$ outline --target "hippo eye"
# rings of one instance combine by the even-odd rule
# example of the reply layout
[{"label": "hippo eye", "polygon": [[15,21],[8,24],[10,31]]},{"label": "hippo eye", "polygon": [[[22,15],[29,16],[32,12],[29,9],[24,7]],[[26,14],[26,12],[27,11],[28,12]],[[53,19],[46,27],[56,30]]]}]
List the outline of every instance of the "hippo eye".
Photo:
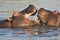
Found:
[{"label": "hippo eye", "polygon": [[45,18],[47,15],[44,15]]}]

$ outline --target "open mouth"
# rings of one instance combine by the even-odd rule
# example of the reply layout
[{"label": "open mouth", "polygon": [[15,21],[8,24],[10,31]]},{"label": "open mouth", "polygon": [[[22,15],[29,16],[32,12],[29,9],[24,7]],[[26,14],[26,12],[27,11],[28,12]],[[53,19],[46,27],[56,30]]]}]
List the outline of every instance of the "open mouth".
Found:
[{"label": "open mouth", "polygon": [[33,16],[37,13],[37,9],[34,9],[34,12],[31,13],[31,16]]}]

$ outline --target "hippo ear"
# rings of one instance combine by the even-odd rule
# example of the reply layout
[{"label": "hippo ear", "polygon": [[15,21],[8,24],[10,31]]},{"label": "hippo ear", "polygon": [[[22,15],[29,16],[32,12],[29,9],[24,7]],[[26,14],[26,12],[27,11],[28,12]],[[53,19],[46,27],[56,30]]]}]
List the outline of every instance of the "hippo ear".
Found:
[{"label": "hippo ear", "polygon": [[19,13],[17,11],[13,11],[13,14]]},{"label": "hippo ear", "polygon": [[56,10],[52,12],[54,13],[52,14],[58,14],[60,13]]},{"label": "hippo ear", "polygon": [[17,11],[14,11],[13,14],[13,16],[18,16],[19,15]]},{"label": "hippo ear", "polygon": [[7,18],[7,20],[11,22],[12,20],[12,18]]}]

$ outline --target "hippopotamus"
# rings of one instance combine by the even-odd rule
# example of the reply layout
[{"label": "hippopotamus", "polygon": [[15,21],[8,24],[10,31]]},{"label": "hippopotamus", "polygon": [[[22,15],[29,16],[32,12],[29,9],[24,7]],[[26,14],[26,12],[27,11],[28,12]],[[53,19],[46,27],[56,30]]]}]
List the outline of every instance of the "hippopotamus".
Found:
[{"label": "hippopotamus", "polygon": [[35,21],[31,20],[29,20],[29,16],[32,16],[36,14],[37,10],[34,5],[29,5],[28,7],[20,12],[17,12],[13,14],[15,16],[12,16],[12,26],[15,27],[28,26],[33,25],[31,24],[37,23]]},{"label": "hippopotamus", "polygon": [[60,22],[60,20],[59,22],[60,18],[59,15],[60,17],[59,13],[60,15],[59,11],[55,10],[53,11],[47,10],[43,8],[41,8],[38,10],[38,14],[37,17],[38,15],[38,20],[40,20],[40,24],[42,25],[43,24],[50,26],[57,27],[55,26],[59,26]]},{"label": "hippopotamus", "polygon": [[36,22],[34,20],[30,20],[29,17],[30,16],[32,16],[36,14],[37,10],[34,5],[29,5],[27,8],[19,12],[13,12],[13,13],[12,17],[8,18],[4,20],[0,21],[0,27],[4,28],[5,27],[18,28],[22,26],[29,26],[34,24],[35,26]]},{"label": "hippopotamus", "polygon": [[24,14],[26,18],[29,18],[29,16],[34,16],[36,14],[37,10],[35,6],[33,5],[29,5],[28,7],[23,10],[19,12],[14,11],[12,17],[10,18],[14,19],[16,16],[20,16],[22,14],[23,16]]},{"label": "hippopotamus", "polygon": [[52,14],[52,11],[42,8],[41,7],[38,11],[37,18],[38,16],[38,20],[39,20],[41,25],[45,24],[46,25],[47,24],[47,20],[49,15]]},{"label": "hippopotamus", "polygon": [[33,20],[28,19],[28,17],[27,16],[22,14],[16,13],[18,15],[13,14],[15,15],[15,17],[9,18],[8,19],[11,23],[13,28],[25,27],[29,26],[34,25],[37,23]]}]

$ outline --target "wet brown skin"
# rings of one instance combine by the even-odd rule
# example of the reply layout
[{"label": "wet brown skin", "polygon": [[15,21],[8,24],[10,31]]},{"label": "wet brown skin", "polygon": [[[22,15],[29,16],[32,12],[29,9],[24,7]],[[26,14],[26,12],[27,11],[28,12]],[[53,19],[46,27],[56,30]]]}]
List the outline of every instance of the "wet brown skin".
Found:
[{"label": "wet brown skin", "polygon": [[[28,17],[32,15],[32,16],[36,14],[37,11],[37,9],[34,7],[34,5],[30,5],[27,8],[22,11],[18,13],[17,12],[14,12],[13,16],[11,18],[12,19],[12,22],[11,21],[13,28],[15,27],[15,28],[21,27],[21,26],[29,26],[35,23],[36,24],[36,22],[32,20],[29,20],[30,19],[25,17],[25,14],[29,15]],[[31,14],[30,13],[31,13]],[[30,14],[30,15],[29,14]],[[24,24],[24,25],[23,25]]]},{"label": "wet brown skin", "polygon": [[35,26],[36,22],[27,18],[25,18],[25,15],[21,14],[19,15],[21,16],[17,16],[13,19],[12,19],[11,23],[12,21],[12,27],[14,28],[25,27],[30,26],[34,24]]},{"label": "wet brown skin", "polygon": [[0,28],[11,28],[11,23],[7,20],[0,20]]},{"label": "wet brown skin", "polygon": [[60,26],[60,15],[59,11],[55,10],[53,11],[53,15],[55,15],[58,19],[58,26]]},{"label": "wet brown skin", "polygon": [[54,11],[53,11],[51,15],[49,15],[48,19],[47,24],[54,27],[57,26],[59,26],[59,22],[60,24],[59,20],[60,20],[59,16],[59,12],[56,10]]},{"label": "wet brown skin", "polygon": [[[16,17],[21,16],[21,14],[24,15],[26,14],[29,15],[28,17],[31,16],[35,15],[37,11],[37,10],[34,5],[29,5],[28,7],[21,11],[19,12],[14,11],[12,16],[13,16],[7,19],[8,21],[11,21],[14,20]],[[30,15],[29,14],[30,14]],[[9,20],[8,19],[9,19]],[[11,19],[11,20],[10,20]]]},{"label": "wet brown skin", "polygon": [[[18,28],[18,25],[20,28],[21,24],[26,24],[26,25],[24,25],[25,26],[31,25],[31,24],[36,22],[28,19],[28,18],[25,17],[25,14],[29,15],[28,17],[31,16],[35,15],[36,14],[37,10],[34,5],[29,5],[27,8],[19,12],[13,12],[13,14],[12,17],[6,19],[6,20],[2,20],[2,21],[0,21],[0,27],[1,27],[3,28],[6,27],[6,28],[11,26],[13,29],[15,27]],[[8,20],[6,21],[6,20]],[[27,24],[29,24],[27,25]],[[29,14],[30,14],[30,15]],[[23,25],[22,26],[23,26]]]},{"label": "wet brown skin", "polygon": [[51,13],[52,15],[52,11],[44,9],[45,8],[40,8],[38,11],[37,18],[38,16],[38,20],[40,20],[40,24],[43,25],[43,24],[47,24],[48,17]]},{"label": "wet brown skin", "polygon": [[58,26],[58,18],[54,15],[49,15],[47,22],[48,25],[51,26]]},{"label": "wet brown skin", "polygon": [[[20,12],[13,12],[13,13],[12,17],[7,19],[7,20],[11,22],[12,28],[18,28],[24,26],[29,26],[33,24],[35,25],[37,23],[34,21],[29,19],[29,16],[32,16],[36,14],[37,10],[34,6],[35,5],[29,5],[27,8]],[[27,15],[25,14],[30,15],[26,17],[25,15]]]},{"label": "wet brown skin", "polygon": [[[35,6],[31,4],[31,5],[28,6],[28,7],[21,11],[20,12],[14,11],[12,17],[11,17],[6,20],[10,21],[11,20],[7,20],[11,18],[12,19],[13,19],[18,16],[20,16],[20,14],[25,15],[26,14],[30,16],[27,17],[35,15],[37,11],[36,7]],[[31,15],[29,15],[29,14],[30,14]]]},{"label": "wet brown skin", "polygon": [[[24,17],[24,15],[20,14],[18,15],[20,16],[15,16],[15,18],[14,19],[10,18],[4,19],[6,20],[1,20],[0,23],[0,28],[29,28],[36,24],[37,23],[33,20],[29,20],[29,19]],[[24,24],[24,25],[23,26],[23,24]]]},{"label": "wet brown skin", "polygon": [[41,24],[45,24],[52,27],[55,27],[60,25],[60,15],[59,11],[55,10],[53,11],[47,10],[43,8],[40,8],[38,11],[38,15],[37,16],[39,21],[40,19],[40,24],[43,25]]}]

